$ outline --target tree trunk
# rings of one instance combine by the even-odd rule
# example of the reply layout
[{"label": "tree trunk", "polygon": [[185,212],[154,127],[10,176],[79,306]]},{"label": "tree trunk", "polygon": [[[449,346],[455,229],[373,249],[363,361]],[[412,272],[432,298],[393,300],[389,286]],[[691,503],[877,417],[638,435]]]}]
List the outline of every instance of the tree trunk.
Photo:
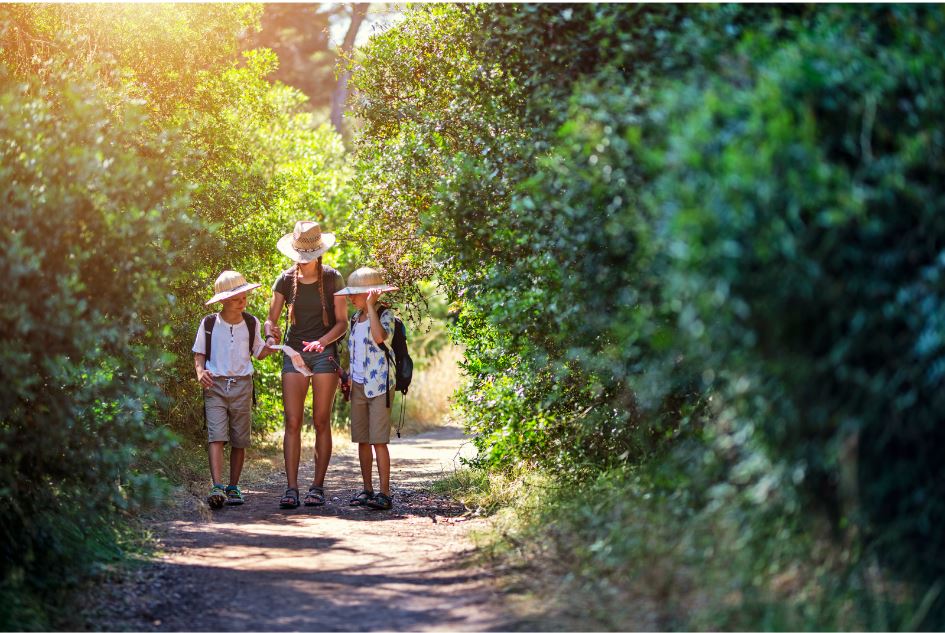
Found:
[{"label": "tree trunk", "polygon": [[[370,3],[354,3],[352,7],[351,21],[339,54],[339,58],[343,63],[347,63],[351,56],[359,29],[367,14]],[[331,122],[339,134],[343,133],[342,123],[348,92],[348,83],[350,76],[350,70],[346,69],[340,74],[332,99]]]}]

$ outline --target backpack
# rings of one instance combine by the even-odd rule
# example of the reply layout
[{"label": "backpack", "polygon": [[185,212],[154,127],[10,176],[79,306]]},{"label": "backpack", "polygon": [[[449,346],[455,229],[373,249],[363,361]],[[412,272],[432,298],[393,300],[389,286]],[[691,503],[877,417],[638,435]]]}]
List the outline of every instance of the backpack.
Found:
[{"label": "backpack", "polygon": [[[394,315],[394,330],[390,346],[383,342],[379,346],[384,352],[388,362],[388,388],[390,383],[389,376],[390,369],[393,365],[395,375],[394,390],[400,392],[406,397],[412,379],[413,363],[407,347],[406,330],[402,320]],[[378,313],[379,318],[389,307],[379,304]],[[386,393],[387,408],[391,408],[390,391],[389,387]],[[351,319],[350,328],[352,332],[356,323],[357,313]]]},{"label": "backpack", "polygon": [[[211,356],[212,331],[219,313],[214,313],[205,317],[203,321],[204,325],[205,341],[205,352],[206,360],[209,361]],[[242,315],[249,332],[249,354],[252,359],[255,341],[257,318],[247,312],[243,312]],[[257,404],[254,379],[253,384],[252,401],[254,407]]]}]

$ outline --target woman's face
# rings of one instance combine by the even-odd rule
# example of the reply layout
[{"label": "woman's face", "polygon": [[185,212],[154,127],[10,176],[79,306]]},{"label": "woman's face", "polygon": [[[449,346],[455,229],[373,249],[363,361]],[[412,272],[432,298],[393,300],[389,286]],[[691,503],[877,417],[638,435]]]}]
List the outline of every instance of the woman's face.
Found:
[{"label": "woman's face", "polygon": [[305,276],[310,276],[314,275],[317,270],[318,260],[314,260],[306,263],[300,263],[300,267],[302,272]]}]

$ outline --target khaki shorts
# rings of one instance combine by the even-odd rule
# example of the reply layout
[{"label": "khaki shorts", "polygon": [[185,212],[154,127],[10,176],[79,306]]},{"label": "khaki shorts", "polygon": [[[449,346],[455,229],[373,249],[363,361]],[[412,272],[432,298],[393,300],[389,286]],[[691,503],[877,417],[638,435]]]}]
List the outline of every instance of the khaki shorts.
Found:
[{"label": "khaki shorts", "polygon": [[371,444],[389,444],[391,428],[391,419],[390,410],[386,405],[386,398],[384,393],[371,398],[365,397],[364,385],[352,381],[351,400],[351,432],[352,442]]},{"label": "khaki shorts", "polygon": [[230,442],[232,448],[246,448],[250,446],[252,415],[252,402],[253,376],[249,375],[229,378],[216,376],[213,380],[213,386],[204,390],[205,408],[209,442]]}]

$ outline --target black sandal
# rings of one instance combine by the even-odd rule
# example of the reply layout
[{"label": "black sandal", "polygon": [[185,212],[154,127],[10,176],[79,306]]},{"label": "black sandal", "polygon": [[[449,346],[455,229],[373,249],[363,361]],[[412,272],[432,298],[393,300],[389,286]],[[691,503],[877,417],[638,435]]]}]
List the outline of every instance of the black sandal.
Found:
[{"label": "black sandal", "polygon": [[364,503],[364,504],[373,509],[382,510],[390,510],[392,507],[392,501],[391,497],[383,493],[378,493]]},{"label": "black sandal", "polygon": [[280,501],[280,509],[296,509],[299,505],[299,492],[297,488],[287,488],[283,496]]},{"label": "black sandal", "polygon": [[304,506],[320,506],[325,504],[324,486],[317,486],[313,485],[309,489],[304,498]]},{"label": "black sandal", "polygon": [[351,498],[349,502],[349,506],[361,506],[365,505],[367,501],[371,500],[374,496],[374,492],[365,489],[352,498]]}]

